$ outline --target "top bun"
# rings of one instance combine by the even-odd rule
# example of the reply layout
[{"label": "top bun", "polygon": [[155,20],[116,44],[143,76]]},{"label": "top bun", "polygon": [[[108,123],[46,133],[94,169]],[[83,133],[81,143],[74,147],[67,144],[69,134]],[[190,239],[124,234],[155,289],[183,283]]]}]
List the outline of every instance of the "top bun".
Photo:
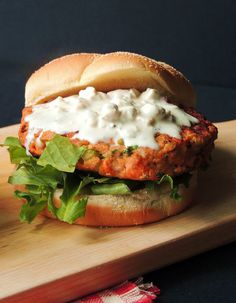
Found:
[{"label": "top bun", "polygon": [[51,61],[32,74],[26,84],[25,93],[25,105],[30,106],[49,101],[59,96],[67,96],[78,93],[82,89],[92,85],[96,90],[105,92],[117,89],[125,89],[134,88],[140,91],[144,91],[148,88],[154,88],[158,90],[161,95],[170,98],[170,101],[178,105],[195,107],[195,93],[189,81],[176,69],[165,63],[157,61],[141,55],[127,52],[112,52],[114,53],[103,54],[81,53],[68,55]]}]

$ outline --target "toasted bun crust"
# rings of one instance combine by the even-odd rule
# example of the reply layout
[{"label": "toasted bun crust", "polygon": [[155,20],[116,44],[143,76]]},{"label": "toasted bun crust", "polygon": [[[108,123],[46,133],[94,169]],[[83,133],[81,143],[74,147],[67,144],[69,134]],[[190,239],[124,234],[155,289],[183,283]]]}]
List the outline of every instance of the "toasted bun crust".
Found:
[{"label": "toasted bun crust", "polygon": [[[155,222],[170,216],[176,215],[188,207],[192,203],[197,183],[197,172],[191,177],[189,186],[187,189],[184,185],[180,185],[179,193],[181,194],[183,200],[179,201],[171,199],[169,195],[169,185],[161,185],[159,190],[154,193],[149,193],[145,190],[141,190],[136,194],[121,196],[123,195],[91,195],[88,200],[85,217],[77,219],[77,220],[74,224],[93,226],[129,226]],[[60,196],[63,192],[60,190],[56,190],[54,197],[54,205],[58,207],[60,204]],[[46,209],[42,214],[47,217],[55,219],[51,213]]]},{"label": "toasted bun crust", "polygon": [[178,105],[182,105],[194,107],[195,103],[195,93],[189,81],[178,71],[166,63],[156,61],[141,55],[127,52],[115,52],[102,55],[98,54],[81,53],[69,55],[56,59],[48,63],[32,74],[26,84],[25,93],[25,105],[29,106],[44,102],[50,101],[58,96],[66,96],[78,93],[78,91],[92,85],[96,90],[105,92],[117,89],[122,89],[135,88],[140,91],[144,91],[147,88],[155,88],[164,96],[169,97],[170,101]]}]

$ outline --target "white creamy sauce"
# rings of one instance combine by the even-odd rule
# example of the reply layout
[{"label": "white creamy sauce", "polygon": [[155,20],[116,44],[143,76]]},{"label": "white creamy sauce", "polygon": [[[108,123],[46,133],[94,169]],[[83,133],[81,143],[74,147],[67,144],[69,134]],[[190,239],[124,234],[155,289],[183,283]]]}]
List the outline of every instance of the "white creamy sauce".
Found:
[{"label": "white creamy sauce", "polygon": [[[89,87],[84,90],[80,90],[79,94],[63,98],[59,97],[49,103],[37,105],[32,107],[32,113],[25,118],[25,121],[29,123],[29,129],[26,141],[26,146],[27,150],[36,133],[40,131],[51,131],[62,135],[71,132],[76,132],[73,138],[77,138],[83,140],[87,140],[93,144],[102,141],[108,141],[113,138],[115,145],[122,139],[125,146],[129,146],[136,145],[158,149],[158,145],[155,140],[154,136],[157,132],[169,135],[176,138],[181,138],[180,131],[182,126],[190,126],[193,124],[198,123],[198,119],[188,114],[177,106],[166,102],[166,99],[158,94],[157,90],[148,88],[147,90],[141,93],[134,89],[121,89],[108,92],[109,93],[97,92],[93,87]],[[41,142],[39,137],[36,144],[40,146]]]}]

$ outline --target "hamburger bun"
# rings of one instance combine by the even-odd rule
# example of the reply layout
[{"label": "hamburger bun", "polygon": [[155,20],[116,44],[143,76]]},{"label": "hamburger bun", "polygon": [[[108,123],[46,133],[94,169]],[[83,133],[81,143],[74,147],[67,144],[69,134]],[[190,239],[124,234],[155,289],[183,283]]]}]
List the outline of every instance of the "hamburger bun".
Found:
[{"label": "hamburger bun", "polygon": [[141,55],[127,52],[115,52],[102,55],[102,54],[81,53],[68,55],[51,61],[32,74],[26,84],[25,93],[25,105],[30,106],[49,101],[59,96],[67,96],[72,95],[89,86],[93,86],[96,90],[105,92],[117,89],[123,89],[134,88],[140,91],[144,91],[148,88],[154,88],[158,90],[161,95],[168,97],[170,101],[178,105],[182,105],[191,107],[195,107],[195,93],[189,81],[176,69],[165,63],[154,60]]},{"label": "hamburger bun", "polygon": [[[168,98],[168,101],[180,106],[195,107],[195,93],[189,81],[179,71],[165,63],[154,60],[141,55],[125,52],[115,52],[106,54],[95,54],[81,53],[69,55],[53,60],[32,74],[26,84],[25,93],[25,104],[27,107],[50,101],[59,96],[63,97],[76,94],[81,90],[92,85],[97,91],[107,92],[117,89],[128,89],[133,88],[142,92],[149,88],[157,89],[160,95]],[[76,220],[74,224],[93,226],[129,226],[154,222],[179,213],[189,206],[192,202],[196,187],[197,181],[197,173],[195,172],[191,178],[188,189],[180,183],[178,193],[182,196],[180,201],[170,198],[170,185],[165,183],[158,186],[155,190],[151,192],[145,189],[138,190],[129,195],[88,195],[88,201],[85,216]],[[62,189],[56,189],[53,200],[55,207],[60,207],[61,202],[60,197],[62,193]],[[55,219],[54,215],[46,208],[42,213],[44,216]]]}]

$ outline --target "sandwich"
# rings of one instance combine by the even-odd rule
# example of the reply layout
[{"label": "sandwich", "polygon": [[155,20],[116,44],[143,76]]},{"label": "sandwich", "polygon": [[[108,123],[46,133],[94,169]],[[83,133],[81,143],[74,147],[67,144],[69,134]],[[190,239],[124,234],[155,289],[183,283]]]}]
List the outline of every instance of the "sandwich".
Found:
[{"label": "sandwich", "polygon": [[7,137],[4,144],[8,149],[11,161],[17,167],[9,179],[9,183],[15,186],[15,195],[23,202],[20,211],[20,220],[30,222],[39,214],[71,224],[79,224],[91,226],[129,226],[154,222],[179,213],[192,204],[197,188],[197,174],[199,169],[204,169],[209,165],[218,129],[195,109],[196,96],[191,84],[179,71],[167,64],[137,54],[125,52],[116,52],[104,54],[80,53],[64,56],[48,63],[33,73],[26,83],[25,92],[25,105],[17,138]]}]

